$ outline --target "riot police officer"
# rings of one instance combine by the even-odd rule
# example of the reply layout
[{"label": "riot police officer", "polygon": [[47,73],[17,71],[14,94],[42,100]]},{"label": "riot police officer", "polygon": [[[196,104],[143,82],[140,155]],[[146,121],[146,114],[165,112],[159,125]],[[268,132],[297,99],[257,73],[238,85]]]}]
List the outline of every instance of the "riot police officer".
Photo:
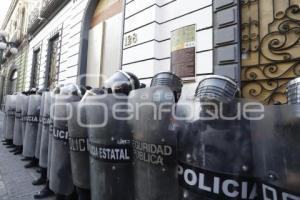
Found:
[{"label": "riot police officer", "polygon": [[[73,102],[68,106],[67,111],[69,117],[68,122],[69,142],[71,163],[72,173],[72,177],[73,183],[76,188],[77,195],[79,200],[90,200],[90,167],[89,163],[88,142],[88,138],[87,129],[80,124],[85,122],[85,114],[83,109],[81,109],[82,105],[82,102]],[[81,93],[84,97],[86,90],[90,91],[92,87],[81,87]]]},{"label": "riot police officer", "polygon": [[4,138],[6,139],[6,143],[8,144],[7,148],[15,148],[15,145],[13,145],[13,140],[14,124],[15,118],[16,100],[16,95],[7,95],[6,98],[6,108],[5,133]]},{"label": "riot police officer", "polygon": [[16,108],[15,115],[14,132],[13,143],[16,147],[15,150],[14,150],[10,152],[14,152],[15,155],[21,154],[22,152],[23,141],[22,134],[22,105],[24,96],[22,93],[18,93],[16,99]]},{"label": "riot police officer", "polygon": [[49,182],[50,178],[51,161],[52,145],[53,131],[54,113],[53,106],[54,108],[55,99],[55,95],[60,94],[60,88],[62,87],[61,85],[54,88],[53,91],[49,92],[46,97],[45,114],[43,123],[42,138],[42,142],[40,152],[40,159],[39,164],[42,169],[42,173],[46,173],[47,174],[47,178],[45,187],[40,191],[36,194],[34,195],[34,199],[41,199],[53,196],[55,194],[54,193],[50,188]]},{"label": "riot police officer", "polygon": [[[139,89],[141,86],[137,77],[131,73],[123,71],[116,71],[104,84],[103,90],[97,91],[101,95],[88,96],[84,102],[84,110],[86,114],[86,119],[88,126],[89,150],[90,153],[91,195],[92,200],[104,199],[105,200],[132,200],[134,195],[133,190],[132,167],[131,140],[131,132],[126,119],[127,100],[128,100],[127,96],[132,90]],[[118,112],[117,109],[121,109],[126,112]],[[120,118],[115,118],[115,114]]]},{"label": "riot police officer", "polygon": [[71,164],[70,157],[69,140],[69,136],[67,120],[68,119],[67,112],[67,108],[71,102],[75,102],[80,100],[81,96],[81,92],[77,86],[73,84],[68,84],[61,88],[60,94],[54,96],[55,102],[53,106],[54,112],[53,132],[51,148],[51,154],[50,175],[49,186],[51,190],[55,193],[57,199],[64,199],[73,194],[74,192],[74,187],[72,177]]},{"label": "riot police officer", "polygon": [[38,127],[39,121],[39,117],[41,102],[41,95],[37,94],[37,89],[31,89],[30,92],[28,105],[28,109],[26,123],[25,133],[23,147],[23,156],[27,158],[29,158],[30,162],[23,167],[28,168],[34,167],[38,165],[38,161],[35,157],[35,153],[37,136]]},{"label": "riot police officer", "polygon": [[153,77],[151,83],[151,87],[131,92],[129,98],[129,104],[133,111],[135,117],[129,121],[132,127],[133,139],[132,143],[133,153],[134,189],[134,198],[140,200],[156,200],[160,199],[169,200],[174,200],[178,198],[177,191],[178,191],[177,174],[177,152],[176,154],[177,139],[173,124],[173,110],[181,95],[182,85],[182,80],[174,74],[167,72],[162,72]]},{"label": "riot police officer", "polygon": [[[252,153],[250,129],[250,123],[242,118],[235,118],[239,115],[238,105],[243,103],[234,99],[239,94],[237,84],[232,80],[226,77],[218,76],[206,76],[199,84],[196,90],[194,98],[189,103],[188,111],[185,112],[186,116],[185,121],[181,121],[181,128],[178,134],[178,143],[179,169],[178,169],[180,188],[179,193],[179,199],[188,199],[192,200],[201,199],[207,200],[216,199],[255,199],[255,184],[247,179],[252,175]],[[235,184],[234,194],[228,189]],[[242,191],[242,187],[247,187],[248,192]],[[179,109],[180,112],[185,109]]]},{"label": "riot police officer", "polygon": [[[35,158],[38,160],[40,160],[40,151],[42,145],[42,133],[44,125],[48,123],[48,118],[45,119],[44,117],[45,115],[45,111],[50,110],[46,107],[50,105],[48,104],[50,103],[46,104],[46,101],[50,102],[49,101],[50,95],[48,91],[47,93],[47,89],[40,89],[38,92],[38,94],[42,95],[40,110],[39,119],[38,129],[37,134],[36,145],[35,154]],[[32,182],[33,185],[42,185],[46,183],[47,179],[47,171],[46,167],[41,167],[39,164],[40,170],[39,168],[40,176],[40,177]],[[45,137],[43,138],[44,140],[45,138]]]}]

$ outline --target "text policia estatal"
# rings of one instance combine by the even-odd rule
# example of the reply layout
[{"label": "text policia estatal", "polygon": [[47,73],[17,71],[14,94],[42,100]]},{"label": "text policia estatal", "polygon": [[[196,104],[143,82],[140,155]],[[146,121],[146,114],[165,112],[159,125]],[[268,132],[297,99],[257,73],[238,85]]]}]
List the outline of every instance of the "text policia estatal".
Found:
[{"label": "text policia estatal", "polygon": [[119,145],[117,144],[113,146],[109,145],[98,145],[91,143],[90,142],[88,146],[90,155],[96,159],[108,162],[129,162],[131,161],[130,150],[130,146],[126,145]]}]

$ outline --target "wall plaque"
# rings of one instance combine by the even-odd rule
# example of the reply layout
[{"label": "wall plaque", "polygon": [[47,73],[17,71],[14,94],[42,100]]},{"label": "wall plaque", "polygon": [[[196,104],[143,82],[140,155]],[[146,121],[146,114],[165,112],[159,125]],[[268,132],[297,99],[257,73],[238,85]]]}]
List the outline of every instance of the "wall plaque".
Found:
[{"label": "wall plaque", "polygon": [[195,79],[196,73],[195,66],[196,68],[196,25],[190,25],[178,29],[171,32],[171,71],[178,76],[184,80],[191,80]]}]

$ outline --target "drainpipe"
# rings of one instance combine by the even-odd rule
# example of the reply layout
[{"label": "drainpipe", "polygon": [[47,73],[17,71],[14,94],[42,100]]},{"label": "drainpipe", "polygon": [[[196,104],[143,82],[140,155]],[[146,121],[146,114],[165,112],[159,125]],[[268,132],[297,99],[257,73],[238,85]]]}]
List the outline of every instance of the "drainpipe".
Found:
[{"label": "drainpipe", "polygon": [[85,85],[86,83],[86,77],[84,77],[86,73],[87,69],[88,46],[88,40],[89,36],[90,24],[97,6],[99,0],[88,0],[88,3],[84,13],[83,21],[81,27],[80,40],[79,59],[79,63],[77,80],[77,84],[80,85]]}]

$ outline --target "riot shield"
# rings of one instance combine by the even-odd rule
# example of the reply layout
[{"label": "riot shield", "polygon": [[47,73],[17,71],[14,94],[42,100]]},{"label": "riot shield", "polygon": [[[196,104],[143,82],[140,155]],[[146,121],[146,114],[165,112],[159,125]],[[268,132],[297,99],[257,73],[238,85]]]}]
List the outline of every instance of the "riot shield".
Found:
[{"label": "riot shield", "polygon": [[35,153],[35,158],[39,159],[40,155],[41,138],[42,133],[43,121],[44,106],[45,100],[45,91],[42,95],[41,100],[40,111],[39,116],[39,120],[37,134],[36,144]]},{"label": "riot shield", "polygon": [[52,149],[52,140],[53,136],[54,118],[54,108],[55,98],[56,94],[52,92],[50,94],[50,110],[49,127],[49,131],[48,144],[48,148],[47,165],[47,178],[50,180],[51,161]]},{"label": "riot shield", "polygon": [[255,181],[251,178],[252,174],[252,150],[251,141],[250,122],[242,116],[239,108],[243,108],[244,103],[239,101],[234,101],[226,103],[214,102],[201,102],[195,99],[187,102],[181,103],[177,106],[176,117],[180,128],[178,130],[178,155],[179,161],[178,172],[180,189],[179,190],[179,199],[200,200],[214,200],[218,199],[235,200],[241,200],[256,199],[256,188]]},{"label": "riot shield", "polygon": [[21,94],[18,94],[16,98],[16,107],[15,116],[14,131],[13,144],[17,146],[21,146],[23,145],[22,134],[22,120],[21,122],[22,114],[22,110],[23,96],[25,95]]},{"label": "riot shield", "polygon": [[24,146],[25,133],[26,131],[27,116],[28,108],[29,100],[29,96],[23,95],[22,98],[21,110],[22,112],[21,122],[22,126],[22,140]]},{"label": "riot shield", "polygon": [[300,137],[299,133],[300,129],[300,119],[299,115],[300,107],[299,103],[294,105],[265,106],[264,118],[263,119],[251,122],[251,128],[252,132],[254,163],[255,175],[259,180],[259,199],[266,200],[276,199],[277,200],[300,200]]},{"label": "riot shield", "polygon": [[3,121],[1,134],[2,134],[4,139],[7,139],[5,138],[6,126],[7,112],[6,108],[7,108],[6,104],[6,100],[7,96],[4,96],[3,99],[2,111],[4,112],[4,117]]},{"label": "riot shield", "polygon": [[25,135],[23,147],[23,156],[33,158],[35,155],[36,144],[38,125],[39,121],[39,117],[41,101],[41,96],[39,95],[30,95],[29,98],[28,110],[26,124]]},{"label": "riot shield", "polygon": [[49,136],[49,132],[50,116],[51,98],[51,93],[49,92],[45,92],[44,95],[44,105],[42,117],[42,123],[41,140],[39,156],[39,166],[45,168],[47,168],[48,162],[48,154]]},{"label": "riot shield", "polygon": [[86,189],[90,189],[90,168],[89,163],[88,142],[87,144],[88,138],[87,129],[81,126],[79,120],[81,120],[81,122],[85,122],[85,115],[82,110],[80,110],[81,103],[77,102],[73,102],[67,110],[69,118],[68,122],[69,140],[70,153],[72,173],[73,182],[75,186],[81,188]]},{"label": "riot shield", "polygon": [[80,97],[72,95],[55,95],[55,103],[53,108],[54,110],[54,120],[51,155],[50,180],[50,185],[49,183],[50,188],[54,193],[64,195],[69,195],[73,192],[74,188],[72,177],[70,158],[70,154],[68,138],[67,112],[67,107],[71,105],[69,103],[80,100]]},{"label": "riot shield", "polygon": [[13,140],[14,126],[15,117],[16,101],[16,95],[8,95],[6,101],[7,111],[6,124],[5,129],[6,127],[5,135],[5,139],[12,140]]},{"label": "riot shield", "polygon": [[173,111],[175,102],[173,92],[169,89],[165,87],[151,87],[151,88],[136,90],[131,92],[129,98],[129,103],[130,109],[133,109],[133,118],[129,122],[132,127],[133,137],[132,145],[133,149],[133,166],[135,194],[134,195],[135,199],[142,200],[158,200],[162,199],[167,200],[174,200],[178,199],[177,159],[176,150],[177,142],[177,138],[172,124],[173,120]]},{"label": "riot shield", "polygon": [[[86,113],[86,119],[89,126],[88,129],[90,160],[91,188],[91,195],[93,200],[101,199],[114,200],[132,200],[133,196],[132,156],[131,149],[131,132],[127,123],[127,97],[124,95],[115,95],[111,94],[109,95],[91,96],[86,99],[84,109]],[[122,109],[121,113],[118,109]]]}]

